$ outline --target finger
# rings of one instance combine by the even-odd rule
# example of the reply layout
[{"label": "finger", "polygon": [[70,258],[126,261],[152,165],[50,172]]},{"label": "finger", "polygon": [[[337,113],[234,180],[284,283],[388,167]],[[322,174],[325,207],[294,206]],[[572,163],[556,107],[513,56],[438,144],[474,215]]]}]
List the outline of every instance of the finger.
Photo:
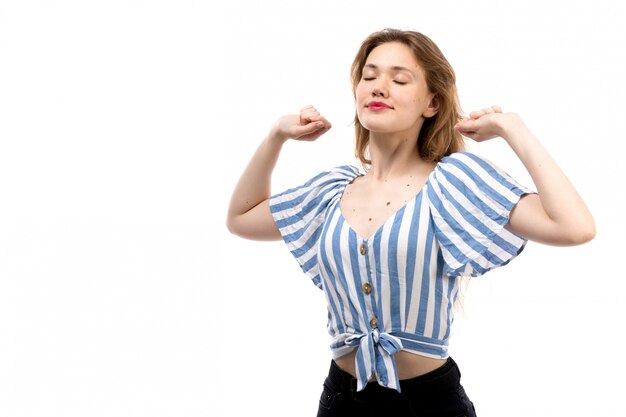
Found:
[{"label": "finger", "polygon": [[314,107],[310,105],[302,108],[301,107],[300,114],[308,114],[319,113],[318,110]]},{"label": "finger", "polygon": [[320,112],[313,108],[309,108],[301,111],[300,114],[306,116],[317,114]]},{"label": "finger", "polygon": [[465,119],[463,120],[458,122],[455,126],[456,127],[460,130],[467,131],[476,129],[476,125],[477,123],[475,119]]},{"label": "finger", "polygon": [[322,121],[324,118],[318,113],[316,114],[308,115],[306,116],[306,120],[311,121]]},{"label": "finger", "polygon": [[313,108],[309,108],[303,110],[300,115],[300,124],[306,124],[312,121],[316,121],[317,120],[321,117],[319,112]]},{"label": "finger", "polygon": [[463,130],[459,129],[459,133],[465,137],[469,138],[473,140],[477,140],[479,133],[473,130]]},{"label": "finger", "polygon": [[321,116],[319,116],[319,119],[315,121],[317,122],[321,122],[323,123],[323,127],[328,130],[329,129],[332,127],[332,124],[325,118]]},{"label": "finger", "polygon": [[304,125],[308,124],[312,121],[311,119],[311,115],[309,114],[301,114],[300,117],[299,122],[300,125]]},{"label": "finger", "polygon": [[468,127],[461,126],[457,124],[455,127],[456,130],[462,135],[473,139],[475,134],[476,134],[476,131]]},{"label": "finger", "polygon": [[301,123],[302,125],[311,123],[316,122],[322,122],[324,126],[325,129],[330,129],[332,126],[330,122],[325,118],[318,113],[308,117],[303,121],[306,123]]},{"label": "finger", "polygon": [[502,108],[498,105],[493,105],[492,108],[495,111],[493,112],[502,113]]},{"label": "finger", "polygon": [[321,130],[325,128],[324,122],[319,121],[304,125],[295,127],[295,131],[294,138],[300,138],[305,136],[310,135]]},{"label": "finger", "polygon": [[475,120],[476,119],[480,118],[483,114],[484,116],[484,112],[482,110],[480,111],[474,111],[470,113],[470,118]]}]

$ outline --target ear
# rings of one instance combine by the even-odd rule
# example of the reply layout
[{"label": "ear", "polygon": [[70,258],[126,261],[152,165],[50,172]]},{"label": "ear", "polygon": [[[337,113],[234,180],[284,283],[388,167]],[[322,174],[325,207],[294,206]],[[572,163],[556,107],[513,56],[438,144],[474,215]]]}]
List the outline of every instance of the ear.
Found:
[{"label": "ear", "polygon": [[434,116],[438,113],[440,103],[438,98],[436,94],[432,93],[429,104],[427,108],[424,112],[423,115],[425,118],[429,118]]}]

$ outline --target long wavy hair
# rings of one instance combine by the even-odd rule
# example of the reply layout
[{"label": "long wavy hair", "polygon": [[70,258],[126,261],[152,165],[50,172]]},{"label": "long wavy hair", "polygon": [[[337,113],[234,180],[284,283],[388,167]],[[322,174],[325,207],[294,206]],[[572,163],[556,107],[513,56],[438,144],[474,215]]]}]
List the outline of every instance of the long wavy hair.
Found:
[{"label": "long wavy hair", "polygon": [[[429,92],[434,93],[434,98],[438,104],[438,112],[433,116],[426,119],[418,135],[417,148],[419,154],[422,159],[432,162],[438,162],[445,156],[464,149],[464,141],[460,133],[454,129],[454,125],[461,119],[461,112],[456,85],[456,76],[452,67],[436,44],[428,37],[418,32],[393,29],[387,29],[374,33],[364,40],[354,59],[351,69],[351,77],[353,94],[356,100],[356,88],[362,77],[362,72],[368,56],[374,48],[388,42],[399,42],[409,47],[413,52],[418,62],[424,71]],[[356,136],[355,155],[365,167],[371,166],[371,161],[368,157],[369,131],[361,125],[357,115],[355,115],[354,123]]]}]

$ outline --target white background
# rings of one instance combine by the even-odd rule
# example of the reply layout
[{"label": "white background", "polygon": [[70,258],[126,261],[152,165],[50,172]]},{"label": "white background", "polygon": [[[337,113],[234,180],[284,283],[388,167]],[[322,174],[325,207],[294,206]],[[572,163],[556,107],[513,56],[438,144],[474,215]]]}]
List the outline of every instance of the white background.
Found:
[{"label": "white background", "polygon": [[[626,274],[624,270],[624,154],[626,15],[621,2],[519,1],[430,2],[412,1],[229,1],[224,4],[188,0],[0,1],[0,417],[314,415],[330,359],[323,296],[302,273],[282,243],[246,242],[227,233],[224,220],[230,192],[251,154],[277,117],[313,103],[335,126],[315,144],[287,144],[275,173],[274,192],[298,185],[319,171],[353,161],[353,109],[348,68],[361,41],[371,32],[388,27],[418,30],[433,38],[456,69],[462,106],[466,112],[496,103],[520,114],[569,175],[594,213],[599,233],[592,243],[574,248],[554,248],[533,243],[510,265],[471,282],[466,302],[466,315],[457,317],[450,351],[462,368],[464,384],[480,416],[626,416],[624,401]],[[471,148],[496,163],[522,182],[532,186],[526,172],[501,140]]]}]

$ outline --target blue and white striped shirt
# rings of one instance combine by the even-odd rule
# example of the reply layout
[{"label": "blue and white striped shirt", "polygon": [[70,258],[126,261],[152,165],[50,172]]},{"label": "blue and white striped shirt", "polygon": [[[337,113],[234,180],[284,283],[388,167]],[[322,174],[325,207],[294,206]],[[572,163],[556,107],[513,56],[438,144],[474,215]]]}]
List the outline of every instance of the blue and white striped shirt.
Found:
[{"label": "blue and white striped shirt", "polygon": [[523,250],[527,241],[505,229],[510,212],[521,196],[530,191],[517,183],[503,171],[488,161],[468,152],[459,152],[441,159],[418,194],[394,214],[368,239],[361,238],[345,220],[340,210],[340,200],[346,186],[361,174],[355,166],[343,166],[321,173],[301,186],[273,196],[270,201],[270,208],[284,241],[304,271],[325,294],[328,305],[328,330],[332,339],[331,347],[335,360],[356,349],[357,390],[362,390],[373,376],[385,387],[400,390],[394,354],[401,350],[435,358],[446,358],[454,305],[459,289],[458,276],[477,276],[508,262]]}]

